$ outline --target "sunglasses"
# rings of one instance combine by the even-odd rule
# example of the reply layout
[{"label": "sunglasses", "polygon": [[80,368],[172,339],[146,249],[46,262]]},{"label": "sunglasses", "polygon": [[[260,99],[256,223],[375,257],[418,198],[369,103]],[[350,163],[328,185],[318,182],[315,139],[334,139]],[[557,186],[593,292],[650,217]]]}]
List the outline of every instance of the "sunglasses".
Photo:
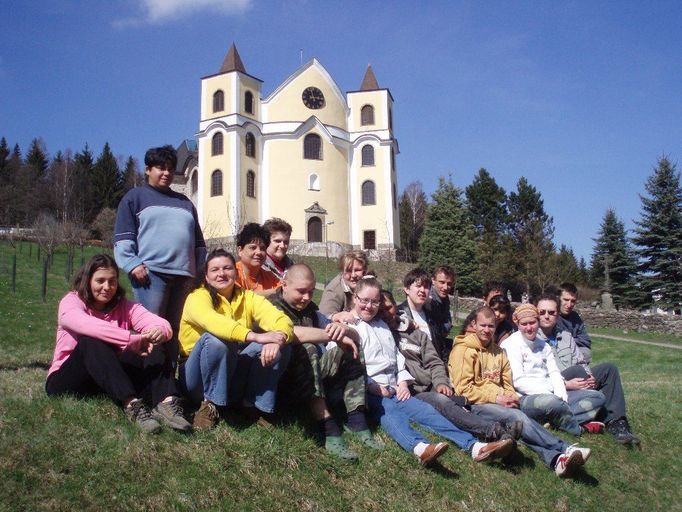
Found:
[{"label": "sunglasses", "polygon": [[539,310],[538,312],[539,316],[549,315],[550,316],[555,316],[557,315],[557,311],[555,310]]}]

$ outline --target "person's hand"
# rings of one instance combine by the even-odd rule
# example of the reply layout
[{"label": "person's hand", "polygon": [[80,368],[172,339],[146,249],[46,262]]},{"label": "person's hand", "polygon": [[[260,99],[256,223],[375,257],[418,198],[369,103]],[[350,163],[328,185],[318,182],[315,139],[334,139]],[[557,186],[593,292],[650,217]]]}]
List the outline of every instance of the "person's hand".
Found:
[{"label": "person's hand", "polygon": [[272,365],[280,352],[280,345],[276,343],[270,343],[263,346],[260,354],[261,364],[265,367]]},{"label": "person's hand", "polygon": [[337,322],[333,322],[326,325],[325,330],[331,341],[339,342],[346,336],[348,329],[345,325]]},{"label": "person's hand", "polygon": [[591,376],[587,378],[576,378],[565,381],[565,386],[567,390],[578,390],[595,389],[596,383],[595,378]]},{"label": "person's hand", "polygon": [[396,397],[399,401],[403,401],[407,400],[411,397],[411,393],[405,380],[399,383],[396,389]]},{"label": "person's hand", "polygon": [[138,355],[142,357],[150,355],[154,347],[154,345],[142,334],[140,337],[126,346],[126,350],[129,350]]},{"label": "person's hand", "polygon": [[342,339],[337,342],[340,348],[345,351],[351,351],[353,359],[359,359],[359,353],[358,348],[355,342],[350,338],[345,335]]},{"label": "person's hand", "polygon": [[166,342],[171,338],[166,336],[164,332],[158,327],[153,328],[142,331],[142,335],[147,341],[153,345],[160,344]]},{"label": "person's hand", "polygon": [[259,333],[255,333],[254,340],[255,341],[260,344],[272,344],[283,345],[287,339],[286,334],[280,331],[268,331],[270,332]]},{"label": "person's hand", "polygon": [[497,404],[507,408],[518,408],[519,404],[518,398],[506,395],[498,395],[496,398],[496,402]]},{"label": "person's hand", "polygon": [[358,320],[351,312],[341,311],[343,312],[337,312],[332,315],[332,321],[335,323],[343,323],[353,325],[357,324]]},{"label": "person's hand", "polygon": [[140,264],[131,270],[130,273],[140,284],[145,285],[149,284],[150,280],[149,279],[147,268],[144,264]]},{"label": "person's hand", "polygon": [[451,387],[443,384],[442,384],[437,387],[437,392],[449,397],[453,396],[453,391]]}]

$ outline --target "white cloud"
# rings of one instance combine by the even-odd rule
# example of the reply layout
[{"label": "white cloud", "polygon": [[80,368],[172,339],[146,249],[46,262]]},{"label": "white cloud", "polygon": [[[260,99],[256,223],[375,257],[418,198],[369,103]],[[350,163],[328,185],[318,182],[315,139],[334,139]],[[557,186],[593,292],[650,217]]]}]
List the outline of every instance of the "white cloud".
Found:
[{"label": "white cloud", "polygon": [[121,28],[151,24],[161,24],[172,21],[201,12],[209,12],[227,15],[241,13],[250,7],[252,0],[135,0],[141,13],[137,16],[115,20],[112,25],[117,28]]}]

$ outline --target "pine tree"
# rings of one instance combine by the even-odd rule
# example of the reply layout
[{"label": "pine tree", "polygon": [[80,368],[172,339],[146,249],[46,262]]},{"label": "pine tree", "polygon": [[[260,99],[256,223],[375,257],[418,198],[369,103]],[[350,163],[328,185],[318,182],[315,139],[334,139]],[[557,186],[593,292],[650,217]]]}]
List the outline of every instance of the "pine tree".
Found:
[{"label": "pine tree", "polygon": [[427,206],[427,199],[420,181],[409,183],[401,195],[399,208],[400,216],[400,225],[401,247],[406,261],[413,262],[417,261],[419,257],[419,241],[423,232]]},{"label": "pine tree", "polygon": [[460,292],[466,294],[475,294],[480,292],[480,281],[478,273],[478,265],[476,245],[476,234],[466,208],[462,199],[462,191],[453,184],[451,180],[440,177],[437,190],[432,194],[432,200],[428,207],[424,231],[421,238],[419,265],[430,271],[439,265],[450,265],[456,272],[456,285]]},{"label": "pine tree", "polygon": [[591,264],[591,281],[595,286],[611,291],[615,305],[628,307],[636,305],[637,300],[634,279],[636,272],[636,262],[626,231],[624,224],[616,215],[615,211],[609,207],[606,211],[598,233],[598,237],[594,239],[595,243]]},{"label": "pine tree", "polygon": [[110,208],[115,209],[122,196],[122,183],[120,171],[117,161],[110,149],[108,141],[94,165],[92,172],[92,179],[93,195],[95,209],[98,213],[103,208]]},{"label": "pine tree", "polygon": [[124,167],[122,178],[122,185],[121,196],[123,195],[131,189],[141,185],[144,181],[140,173],[137,160],[130,156],[129,156]]},{"label": "pine tree", "polygon": [[34,182],[43,178],[48,168],[49,162],[46,152],[45,145],[42,139],[34,138],[31,143],[29,150],[26,156],[26,163],[31,171],[31,175],[30,179],[34,181]]},{"label": "pine tree", "polygon": [[675,165],[663,156],[644,186],[648,196],[640,195],[642,206],[641,220],[637,221],[633,241],[636,245],[639,258],[639,280],[642,291],[650,294],[649,299],[656,299],[656,305],[663,308],[671,308],[679,310],[682,304],[682,189],[680,185],[680,175]]},{"label": "pine tree", "polygon": [[75,189],[79,192],[74,198],[70,205],[72,211],[69,217],[74,220],[77,224],[84,226],[89,225],[94,219],[98,211],[95,204],[93,194],[92,178],[93,166],[94,166],[93,155],[86,142],[85,148],[74,156],[74,166],[72,178]]},{"label": "pine tree", "polygon": [[536,286],[540,291],[544,291],[554,280],[555,268],[551,265],[554,254],[553,236],[554,232],[553,219],[544,211],[544,202],[535,187],[529,184],[525,177],[521,177],[518,182],[516,192],[510,192],[508,199],[508,205],[510,218],[509,223],[510,234],[513,241],[514,253],[509,255],[510,262],[515,261],[515,266],[520,270],[520,277],[527,293],[533,295]]},{"label": "pine tree", "polygon": [[5,137],[0,140],[0,185],[6,184],[8,170],[10,150]]},{"label": "pine tree", "polygon": [[507,242],[505,235],[508,221],[507,198],[505,190],[497,184],[495,180],[486,169],[481,168],[470,185],[465,189],[467,209],[477,234],[480,274],[484,281],[494,280],[507,281],[510,277],[504,248]]}]

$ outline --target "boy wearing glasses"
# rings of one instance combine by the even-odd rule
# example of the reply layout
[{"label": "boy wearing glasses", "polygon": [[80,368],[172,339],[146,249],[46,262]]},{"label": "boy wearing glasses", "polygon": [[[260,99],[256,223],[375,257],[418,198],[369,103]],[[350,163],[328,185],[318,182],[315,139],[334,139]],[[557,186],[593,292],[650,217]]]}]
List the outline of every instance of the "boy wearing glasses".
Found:
[{"label": "boy wearing glasses", "polygon": [[[605,401],[600,411],[608,432],[621,444],[639,445],[640,441],[631,431],[626,415],[624,394],[618,368],[612,363],[603,363],[590,368],[570,331],[564,329],[558,324],[559,302],[553,295],[543,295],[537,301],[540,329],[537,337],[544,340],[552,349],[558,367],[564,378],[570,404],[571,396],[585,392],[599,392],[604,395]],[[604,426],[599,422],[591,422],[587,426],[590,431],[597,425]],[[579,406],[581,400],[573,400],[574,404]],[[574,410],[574,415],[579,411]]]}]

